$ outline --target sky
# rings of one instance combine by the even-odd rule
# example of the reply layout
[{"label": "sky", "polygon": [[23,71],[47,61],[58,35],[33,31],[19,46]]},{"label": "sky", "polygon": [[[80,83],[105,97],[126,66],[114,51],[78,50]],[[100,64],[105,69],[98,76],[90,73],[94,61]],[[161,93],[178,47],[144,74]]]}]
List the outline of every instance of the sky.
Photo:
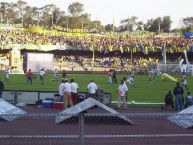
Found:
[{"label": "sky", "polygon": [[[114,23],[117,27],[120,23],[120,21],[129,17],[134,16],[138,17],[138,20],[141,20],[145,22],[149,19],[154,18],[166,16],[170,16],[173,22],[172,28],[179,27],[180,25],[179,21],[182,18],[193,16],[193,0],[22,0],[26,2],[31,6],[41,7],[48,4],[54,4],[59,8],[67,13],[67,9],[70,4],[77,1],[83,4],[84,6],[85,12],[89,13],[91,15],[91,19],[94,20],[99,20],[101,21],[103,25],[110,24],[112,24],[114,18]],[[17,0],[0,0],[0,2],[17,2]]]}]

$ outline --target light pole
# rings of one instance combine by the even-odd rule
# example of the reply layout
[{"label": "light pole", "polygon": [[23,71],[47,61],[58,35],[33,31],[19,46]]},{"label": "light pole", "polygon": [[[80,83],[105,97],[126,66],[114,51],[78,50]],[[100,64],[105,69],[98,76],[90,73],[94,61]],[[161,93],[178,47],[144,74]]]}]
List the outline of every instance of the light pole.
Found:
[{"label": "light pole", "polygon": [[38,21],[38,27],[40,23],[40,13],[42,9],[43,8],[37,8]]},{"label": "light pole", "polygon": [[54,17],[53,10],[51,15],[52,17],[52,27],[54,24]]},{"label": "light pole", "polygon": [[24,25],[23,12],[23,6],[22,8],[21,14],[22,24],[22,29]]},{"label": "light pole", "polygon": [[81,29],[83,29],[84,28],[83,19],[81,19]]},{"label": "light pole", "polygon": [[66,26],[68,32],[69,22],[69,16],[67,16],[67,19]]}]

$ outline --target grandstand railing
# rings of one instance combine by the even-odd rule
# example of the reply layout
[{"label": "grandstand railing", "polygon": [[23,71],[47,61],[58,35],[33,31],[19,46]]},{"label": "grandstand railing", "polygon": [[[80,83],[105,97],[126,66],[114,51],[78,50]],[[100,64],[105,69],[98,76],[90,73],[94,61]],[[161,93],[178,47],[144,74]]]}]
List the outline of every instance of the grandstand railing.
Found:
[{"label": "grandstand railing", "polygon": [[[193,130],[181,128],[168,120],[168,116],[175,116],[180,114],[174,113],[161,113],[156,112],[152,113],[122,113],[120,114],[125,115],[131,119],[134,123],[134,125],[129,124],[118,118],[114,115],[110,113],[88,113],[74,114],[72,118],[63,122],[59,124],[55,124],[54,119],[58,113],[29,113],[22,115],[18,113],[19,118],[13,121],[9,122],[4,121],[0,119],[0,144],[19,145],[30,145],[34,144],[39,145],[66,145],[64,144],[73,145],[99,145],[103,144],[108,145],[133,144],[155,144],[155,142],[159,142],[161,144],[192,144]],[[186,118],[193,117],[193,114],[181,114],[184,120],[186,120]],[[4,116],[10,117],[17,116],[17,114],[0,114],[0,118]],[[70,114],[59,114],[64,116]]]}]

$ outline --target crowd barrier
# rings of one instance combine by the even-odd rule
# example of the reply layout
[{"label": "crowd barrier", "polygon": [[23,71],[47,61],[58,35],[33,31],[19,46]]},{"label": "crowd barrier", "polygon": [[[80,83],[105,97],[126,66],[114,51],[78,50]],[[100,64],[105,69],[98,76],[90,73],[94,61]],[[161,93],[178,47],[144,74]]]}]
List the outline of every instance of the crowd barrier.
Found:
[{"label": "crowd barrier", "polygon": [[[32,91],[14,90],[5,90],[4,92],[3,90],[2,99],[3,99],[11,103],[16,104],[23,104],[21,103],[28,105],[34,105],[39,100],[45,100],[47,98],[54,99],[56,93],[57,95],[58,93],[59,92],[51,91]],[[99,99],[103,104],[110,106],[112,101],[112,94],[110,93],[106,93],[104,92]],[[80,95],[84,97],[84,99],[87,98],[87,93],[85,92],[79,92],[78,96],[79,95]]]}]

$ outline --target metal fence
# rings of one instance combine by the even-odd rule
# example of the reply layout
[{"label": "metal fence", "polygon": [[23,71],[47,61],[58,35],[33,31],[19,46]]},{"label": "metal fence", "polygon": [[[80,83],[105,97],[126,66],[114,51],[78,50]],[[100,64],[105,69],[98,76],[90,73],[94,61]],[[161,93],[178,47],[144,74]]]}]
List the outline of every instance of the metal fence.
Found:
[{"label": "metal fence", "polygon": [[[13,117],[17,116],[18,118],[12,121],[8,122],[2,119],[0,121],[0,145],[130,145],[149,145],[154,144],[163,145],[173,145],[178,144],[189,145],[193,144],[193,130],[191,124],[189,128],[184,128],[180,126],[175,123],[175,118],[177,122],[189,120],[189,119],[193,121],[193,114],[162,113],[120,113],[123,115],[127,116],[134,124],[129,123],[116,115],[109,113],[97,113],[97,111],[93,113],[81,113],[65,120],[57,124],[56,125],[55,120],[57,113],[29,113],[22,115],[1,114],[0,117]],[[173,117],[174,123],[168,118]],[[62,115],[70,115],[68,114],[59,114]]]}]

